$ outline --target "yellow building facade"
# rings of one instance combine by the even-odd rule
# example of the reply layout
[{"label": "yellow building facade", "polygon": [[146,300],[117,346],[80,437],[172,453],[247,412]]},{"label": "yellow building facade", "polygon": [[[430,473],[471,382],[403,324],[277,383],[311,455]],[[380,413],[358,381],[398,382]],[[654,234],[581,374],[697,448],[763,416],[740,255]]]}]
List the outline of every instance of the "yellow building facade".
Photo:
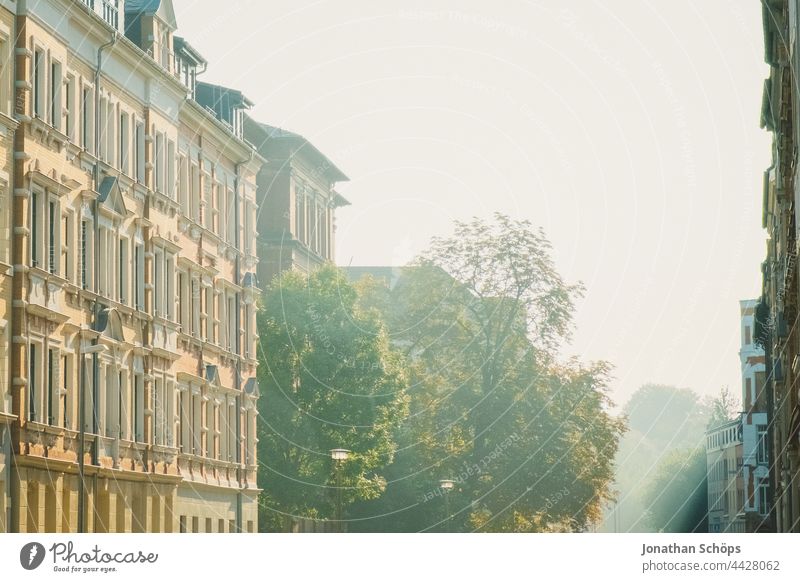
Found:
[{"label": "yellow building facade", "polygon": [[0,409],[0,423],[7,426],[8,459],[0,455],[8,487],[6,530],[24,532],[224,532],[257,530],[256,437],[256,331],[255,178],[264,160],[243,141],[237,128],[195,101],[193,67],[200,58],[185,41],[175,42],[175,14],[169,1],[46,0],[19,5],[10,23],[14,60],[12,115],[1,119],[0,152],[5,154],[6,134],[15,136],[8,154],[13,195],[3,195],[3,173],[0,177],[0,198],[11,235],[8,265],[0,253],[0,327],[0,362],[8,361],[8,409]]}]

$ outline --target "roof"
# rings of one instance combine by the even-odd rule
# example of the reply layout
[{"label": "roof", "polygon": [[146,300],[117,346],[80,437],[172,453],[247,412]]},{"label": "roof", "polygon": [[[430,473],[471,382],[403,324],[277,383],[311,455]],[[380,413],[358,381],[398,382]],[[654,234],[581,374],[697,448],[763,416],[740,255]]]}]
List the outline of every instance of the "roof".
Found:
[{"label": "roof", "polygon": [[[263,136],[261,143],[254,143],[255,147],[260,150],[263,145],[269,140],[273,140],[286,143],[294,147],[321,162],[318,167],[323,168],[331,178],[333,182],[349,181],[349,177],[315,146],[303,136],[299,134],[286,129],[273,126],[259,122],[248,116],[247,117]],[[348,201],[339,195],[343,203],[341,205],[349,204]]]},{"label": "roof", "polygon": [[378,280],[382,280],[390,289],[394,288],[403,275],[405,270],[410,267],[384,266],[349,266],[340,268],[351,282],[356,282],[364,277],[368,275]]},{"label": "roof", "polygon": [[173,41],[174,49],[176,53],[180,52],[194,61],[195,65],[207,64],[207,60],[191,45],[182,37],[174,36]]},{"label": "roof", "polygon": [[236,104],[236,106],[249,108],[255,104],[249,99],[239,90],[227,87],[221,85],[198,81],[197,84],[198,91],[206,93],[211,99],[214,104],[208,104],[214,107],[224,97]]},{"label": "roof", "polygon": [[126,14],[137,13],[155,14],[161,18],[164,22],[174,30],[177,26],[173,4],[171,0],[127,0],[124,5]]}]

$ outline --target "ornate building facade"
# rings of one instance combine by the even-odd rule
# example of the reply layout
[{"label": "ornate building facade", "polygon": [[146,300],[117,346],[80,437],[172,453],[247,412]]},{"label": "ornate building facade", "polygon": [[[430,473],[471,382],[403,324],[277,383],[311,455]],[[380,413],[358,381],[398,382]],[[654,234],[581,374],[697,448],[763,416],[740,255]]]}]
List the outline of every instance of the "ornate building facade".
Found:
[{"label": "ornate building facade", "polygon": [[766,0],[762,2],[765,50],[765,59],[770,67],[770,74],[764,85],[761,124],[772,133],[772,165],[765,171],[762,222],[768,236],[766,258],[762,266],[762,298],[757,310],[758,337],[765,350],[765,401],[770,418],[768,425],[770,469],[770,487],[767,493],[771,519],[778,532],[800,532],[800,333],[798,303],[799,296],[797,265],[800,200],[800,183],[797,179],[797,148],[800,132],[797,75],[800,53],[798,38],[800,14],[797,0]]},{"label": "ornate building facade", "polygon": [[0,51],[14,51],[13,75],[2,74],[13,83],[13,116],[0,115],[0,153],[12,160],[7,180],[14,195],[7,195],[0,172],[0,202],[9,221],[10,249],[0,246],[0,373],[7,360],[9,373],[1,375],[0,433],[7,424],[9,456],[0,447],[0,470],[5,469],[9,495],[6,529],[23,532],[257,531],[256,434],[257,399],[255,310],[257,306],[255,228],[256,176],[264,160],[242,138],[242,132],[196,101],[196,69],[204,60],[185,40],[174,37],[176,18],[169,0],[43,0],[36,3],[10,2],[16,13],[8,26],[11,45],[4,41],[4,16],[0,17]]},{"label": "ornate building facade", "polygon": [[8,531],[10,520],[10,436],[11,424],[15,418],[12,412],[9,369],[9,352],[12,336],[11,311],[13,274],[10,239],[13,228],[11,217],[13,190],[14,134],[18,124],[13,115],[14,81],[14,57],[15,5],[8,0],[0,0],[0,532]]}]

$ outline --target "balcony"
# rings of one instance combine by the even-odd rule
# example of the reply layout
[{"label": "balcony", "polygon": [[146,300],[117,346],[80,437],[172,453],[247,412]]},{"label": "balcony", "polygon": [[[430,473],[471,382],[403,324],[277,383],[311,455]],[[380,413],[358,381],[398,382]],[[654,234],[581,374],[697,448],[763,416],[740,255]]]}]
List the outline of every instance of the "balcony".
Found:
[{"label": "balcony", "polygon": [[81,0],[86,7],[100,17],[102,17],[104,21],[115,29],[120,31],[119,20],[119,0]]}]

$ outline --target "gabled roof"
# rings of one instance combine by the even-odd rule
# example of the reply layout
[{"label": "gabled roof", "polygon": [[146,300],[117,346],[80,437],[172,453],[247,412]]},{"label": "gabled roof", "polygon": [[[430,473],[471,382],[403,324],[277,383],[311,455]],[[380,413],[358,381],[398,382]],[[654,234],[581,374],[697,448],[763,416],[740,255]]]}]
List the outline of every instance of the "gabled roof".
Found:
[{"label": "gabled roof", "polygon": [[93,325],[94,331],[100,332],[101,336],[104,336],[120,342],[124,342],[124,334],[120,315],[114,308],[103,308],[98,314]]},{"label": "gabled roof", "polygon": [[257,278],[255,273],[251,272],[246,272],[243,277],[242,285],[244,288],[253,287],[258,287],[258,283]]},{"label": "gabled roof", "polygon": [[[324,168],[326,172],[333,182],[349,181],[348,176],[306,138],[301,135],[285,129],[259,122],[246,115],[246,121],[250,121],[252,127],[258,131],[260,138],[253,144],[259,151],[270,140],[287,144],[317,161],[317,166]],[[342,196],[342,201],[347,202]]]},{"label": "gabled roof", "polygon": [[207,60],[190,44],[183,38],[178,36],[173,36],[173,43],[175,54],[180,54],[185,57],[190,59],[194,62],[195,66],[207,64]]},{"label": "gabled roof", "polygon": [[177,29],[174,7],[171,0],[127,0],[125,3],[125,14],[153,14],[157,16],[167,24],[173,30]]},{"label": "gabled roof", "polygon": [[106,176],[101,183],[98,189],[98,202],[102,204],[120,216],[125,217],[127,212],[119,185],[118,179],[114,176]]},{"label": "gabled roof", "polygon": [[205,378],[207,382],[211,385],[216,387],[220,387],[218,366],[214,365],[206,365],[206,371]]},{"label": "gabled roof", "polygon": [[260,395],[258,381],[256,378],[251,377],[246,380],[244,386],[244,393],[257,399]]}]

